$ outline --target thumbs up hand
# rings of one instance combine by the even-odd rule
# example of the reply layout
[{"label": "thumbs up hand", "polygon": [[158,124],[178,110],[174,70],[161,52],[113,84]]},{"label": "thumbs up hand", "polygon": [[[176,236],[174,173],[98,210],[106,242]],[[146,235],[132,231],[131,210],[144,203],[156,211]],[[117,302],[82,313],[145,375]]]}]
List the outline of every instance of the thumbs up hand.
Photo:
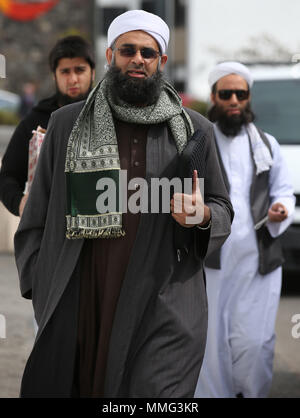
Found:
[{"label": "thumbs up hand", "polygon": [[201,226],[208,223],[211,217],[210,211],[209,207],[204,204],[202,195],[200,190],[199,181],[197,173],[197,170],[194,170],[193,174],[192,193],[193,194],[175,193],[171,201],[171,212],[172,216],[181,226],[189,228],[193,227],[197,225]]}]

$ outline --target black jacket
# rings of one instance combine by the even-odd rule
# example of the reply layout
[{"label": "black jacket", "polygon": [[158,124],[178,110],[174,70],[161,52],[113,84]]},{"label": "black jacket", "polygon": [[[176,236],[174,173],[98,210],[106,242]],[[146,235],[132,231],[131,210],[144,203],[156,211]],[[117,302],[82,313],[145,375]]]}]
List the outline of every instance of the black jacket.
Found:
[{"label": "black jacket", "polygon": [[27,179],[28,163],[28,157],[29,141],[32,136],[32,131],[39,125],[46,130],[51,113],[58,109],[57,100],[56,95],[39,102],[31,111],[19,124],[16,128],[9,143],[2,160],[2,164],[0,174],[0,199],[9,211],[15,215],[19,216],[19,206],[23,193]]},{"label": "black jacket", "polygon": [[[230,232],[232,209],[224,183],[215,148],[212,125],[198,113],[187,109],[196,130],[200,129],[204,133],[205,189],[204,198],[211,211],[211,227],[209,231],[193,228],[193,248],[178,262],[173,240],[173,217],[168,213],[141,213],[136,239],[132,249],[115,311],[108,353],[104,396],[116,398],[174,398],[193,397],[205,348],[207,323],[207,303],[204,283],[203,260],[205,249],[212,251],[222,245]],[[77,324],[80,290],[80,256],[84,239],[70,240],[66,238],[66,199],[65,162],[69,135],[84,103],[80,102],[63,107],[54,113],[48,126],[48,136],[41,150],[36,175],[15,238],[15,255],[20,278],[21,291],[24,297],[32,297],[35,315],[39,326],[37,338],[23,375],[21,397],[70,397],[76,354]],[[178,178],[178,152],[170,130],[165,123],[150,126],[147,137],[146,168],[146,178],[151,186],[151,178]],[[109,255],[118,262],[116,254]]]}]

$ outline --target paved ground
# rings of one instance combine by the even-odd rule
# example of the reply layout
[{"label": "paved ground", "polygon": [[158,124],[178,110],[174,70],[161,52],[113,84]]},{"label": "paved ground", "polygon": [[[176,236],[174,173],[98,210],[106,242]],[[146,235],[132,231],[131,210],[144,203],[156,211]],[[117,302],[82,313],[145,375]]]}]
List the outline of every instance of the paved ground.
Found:
[{"label": "paved ground", "polygon": [[[277,340],[275,354],[274,370],[273,383],[270,397],[275,398],[300,398],[300,338],[296,339],[292,337],[292,329],[296,324],[292,322],[292,317],[296,314],[300,314],[300,277],[298,274],[293,276],[291,275],[284,277],[284,281],[283,288],[277,320],[276,327]],[[298,325],[298,333],[300,337],[300,328]]]},{"label": "paved ground", "polygon": [[[33,332],[32,311],[30,301],[25,300],[20,297],[17,275],[14,259],[11,255],[0,255],[0,315],[4,315],[6,319],[6,339],[0,338],[0,398],[9,397],[18,397],[21,376],[23,371],[26,360],[31,350],[33,342]],[[292,338],[291,331],[293,326],[291,319],[293,315],[300,312],[300,295],[284,295],[281,299],[277,325],[277,341],[275,357],[273,386],[270,395],[271,398],[300,398],[300,338],[296,339]]]},{"label": "paved ground", "polygon": [[21,375],[25,365],[26,360],[31,350],[33,342],[33,326],[31,302],[20,297],[16,267],[12,256],[0,255],[0,314],[4,316],[6,320],[6,339],[0,338],[0,397],[18,397]]}]

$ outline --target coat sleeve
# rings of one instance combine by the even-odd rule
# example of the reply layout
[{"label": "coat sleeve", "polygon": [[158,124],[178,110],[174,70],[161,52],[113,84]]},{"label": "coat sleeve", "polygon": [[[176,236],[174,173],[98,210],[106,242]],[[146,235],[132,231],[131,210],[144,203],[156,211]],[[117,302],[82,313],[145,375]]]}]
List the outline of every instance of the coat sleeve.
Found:
[{"label": "coat sleeve", "polygon": [[54,153],[54,149],[53,145],[54,139],[53,115],[50,120],[45,138],[42,146],[33,182],[27,202],[17,230],[14,238],[15,254],[17,268],[19,273],[21,293],[23,297],[31,299],[32,295],[32,283],[34,276],[36,263],[38,258],[44,231],[52,180]]},{"label": "coat sleeve", "polygon": [[273,238],[277,237],[285,231],[292,222],[295,208],[295,199],[293,187],[290,178],[290,174],[286,163],[281,152],[280,146],[274,137],[267,135],[272,148],[273,160],[273,164],[270,171],[269,183],[270,197],[271,201],[270,207],[277,202],[282,203],[287,208],[288,216],[284,221],[279,223],[271,222],[267,223],[268,230]]},{"label": "coat sleeve", "polygon": [[28,155],[29,141],[32,135],[30,127],[27,119],[24,119],[16,128],[11,138],[2,160],[0,175],[0,199],[8,210],[14,215],[19,216],[19,207],[27,179],[28,163]]},{"label": "coat sleeve", "polygon": [[200,251],[201,257],[207,256],[221,247],[231,232],[231,225],[234,214],[231,202],[224,182],[217,154],[215,143],[213,127],[211,125],[207,130],[205,139],[207,144],[206,151],[206,169],[204,181],[204,201],[207,206],[209,206],[211,213],[211,227],[206,230],[196,229],[196,236],[198,239],[198,254]]}]

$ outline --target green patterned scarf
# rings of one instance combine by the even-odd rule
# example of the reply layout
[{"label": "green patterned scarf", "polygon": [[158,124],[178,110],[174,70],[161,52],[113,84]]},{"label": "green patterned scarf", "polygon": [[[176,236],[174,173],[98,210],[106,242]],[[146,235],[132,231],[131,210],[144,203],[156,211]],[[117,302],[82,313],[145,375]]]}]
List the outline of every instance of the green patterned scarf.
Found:
[{"label": "green patterned scarf", "polygon": [[118,197],[120,165],[117,140],[114,125],[113,116],[120,120],[131,123],[144,124],[155,124],[167,122],[173,136],[178,152],[181,153],[193,131],[193,126],[190,118],[182,106],[181,100],[177,93],[169,83],[165,82],[163,89],[157,102],[153,105],[145,107],[135,107],[125,103],[115,105],[108,88],[108,82],[104,80],[96,86],[90,94],[83,108],[74,125],[68,141],[65,168],[67,187],[67,213],[66,217],[67,225],[66,237],[70,239],[77,238],[116,238],[125,235],[122,225],[122,215],[118,199],[116,199],[116,211],[108,213],[98,213],[96,202],[100,193],[97,189],[97,182],[104,178],[112,179],[115,183]]}]

